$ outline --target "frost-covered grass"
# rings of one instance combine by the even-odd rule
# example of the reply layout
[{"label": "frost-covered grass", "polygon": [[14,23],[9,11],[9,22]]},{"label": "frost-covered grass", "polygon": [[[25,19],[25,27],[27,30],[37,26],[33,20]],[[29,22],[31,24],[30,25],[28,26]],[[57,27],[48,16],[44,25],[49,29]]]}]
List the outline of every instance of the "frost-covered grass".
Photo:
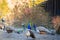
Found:
[{"label": "frost-covered grass", "polygon": [[[0,40],[30,40],[34,40],[32,39],[33,38],[29,37],[27,38],[25,34],[25,32],[24,32],[20,34],[14,33],[15,32],[8,34],[7,32],[1,31],[0,32]],[[34,33],[36,37],[36,39],[34,39],[35,40],[60,40],[60,35],[48,35],[50,34],[43,35],[39,34],[34,32]]]}]

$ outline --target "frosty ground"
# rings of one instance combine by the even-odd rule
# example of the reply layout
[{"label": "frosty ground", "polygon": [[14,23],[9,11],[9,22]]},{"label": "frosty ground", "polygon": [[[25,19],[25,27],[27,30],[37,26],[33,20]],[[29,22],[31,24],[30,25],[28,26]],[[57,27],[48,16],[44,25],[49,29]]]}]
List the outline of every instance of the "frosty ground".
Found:
[{"label": "frosty ground", "polygon": [[29,38],[31,37],[28,38],[26,37],[25,32],[24,32],[20,34],[14,33],[14,32],[9,34],[5,32],[1,31],[0,32],[0,40],[60,40],[60,35],[55,34],[57,35],[53,35],[47,34],[43,35],[36,33],[34,33],[36,37],[35,39]]}]

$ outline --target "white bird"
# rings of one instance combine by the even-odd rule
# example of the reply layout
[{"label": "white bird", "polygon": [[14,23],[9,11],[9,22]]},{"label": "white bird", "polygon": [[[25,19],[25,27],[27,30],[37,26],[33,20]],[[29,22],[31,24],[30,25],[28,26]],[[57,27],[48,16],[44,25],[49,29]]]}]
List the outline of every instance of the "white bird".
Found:
[{"label": "white bird", "polygon": [[43,27],[39,26],[41,27],[37,27],[38,30],[48,32],[46,33],[50,33],[52,32],[47,29],[48,28]]}]

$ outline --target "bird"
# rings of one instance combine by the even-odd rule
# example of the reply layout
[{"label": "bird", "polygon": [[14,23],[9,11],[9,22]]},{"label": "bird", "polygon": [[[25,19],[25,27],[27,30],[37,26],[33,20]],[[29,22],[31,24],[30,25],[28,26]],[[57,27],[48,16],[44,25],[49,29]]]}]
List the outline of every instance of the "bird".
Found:
[{"label": "bird", "polygon": [[30,24],[28,24],[28,31],[26,33],[27,39],[28,37],[35,38],[36,38],[33,32],[32,32]]},{"label": "bird", "polygon": [[4,26],[0,25],[0,30],[4,30]]},{"label": "bird", "polygon": [[12,33],[13,31],[10,27],[6,27],[7,34],[8,33]]},{"label": "bird", "polygon": [[0,26],[0,29],[7,32],[8,33],[12,33],[13,31],[10,27],[2,26]]},{"label": "bird", "polygon": [[29,37],[34,38],[36,38],[34,34],[31,30],[28,30],[26,34],[27,38]]}]

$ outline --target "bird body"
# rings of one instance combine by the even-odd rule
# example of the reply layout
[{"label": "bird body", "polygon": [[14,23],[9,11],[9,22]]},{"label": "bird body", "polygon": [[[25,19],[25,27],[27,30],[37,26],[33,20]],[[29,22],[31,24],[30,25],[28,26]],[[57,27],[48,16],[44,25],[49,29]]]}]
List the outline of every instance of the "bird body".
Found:
[{"label": "bird body", "polygon": [[26,34],[27,37],[30,36],[30,32],[28,30]]},{"label": "bird body", "polygon": [[26,34],[27,37],[35,38],[35,37],[34,33],[30,30],[28,30]]},{"label": "bird body", "polygon": [[6,27],[7,34],[8,33],[12,33],[13,31],[10,27]]},{"label": "bird body", "polygon": [[6,29],[7,33],[12,33],[14,31],[12,30],[7,30]]}]

